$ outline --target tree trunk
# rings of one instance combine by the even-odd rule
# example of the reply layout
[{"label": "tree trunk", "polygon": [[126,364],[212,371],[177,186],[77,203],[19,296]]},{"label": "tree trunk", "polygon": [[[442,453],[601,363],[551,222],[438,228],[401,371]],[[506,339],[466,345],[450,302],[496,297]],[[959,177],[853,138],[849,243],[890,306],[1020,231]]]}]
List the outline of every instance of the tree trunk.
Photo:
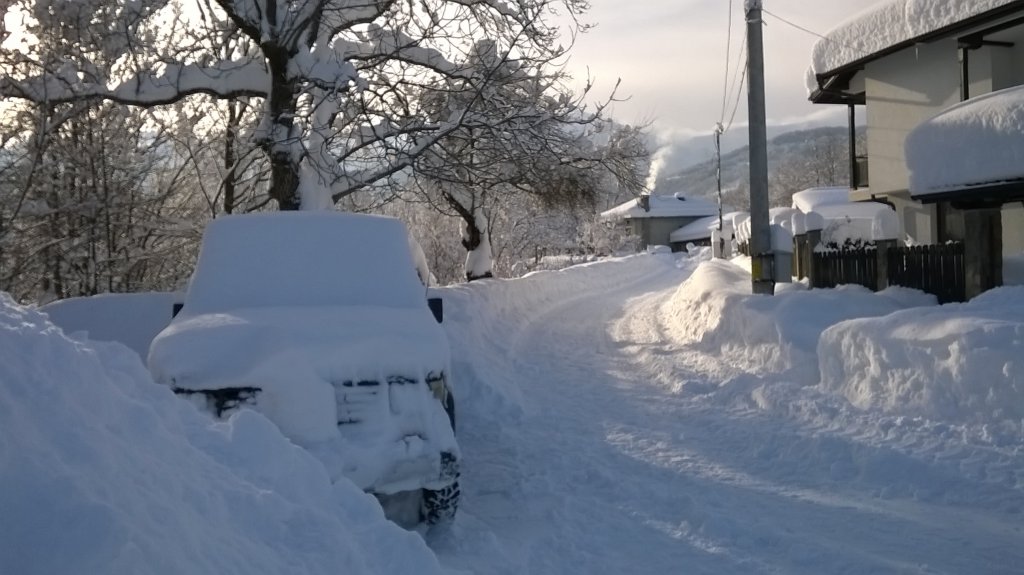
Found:
[{"label": "tree trunk", "polygon": [[269,157],[271,166],[271,175],[269,195],[278,202],[279,209],[285,211],[302,209],[299,191],[301,158],[294,152],[294,147],[291,142],[294,120],[298,108],[295,88],[288,78],[287,73],[290,56],[284,48],[272,50],[265,49],[271,74],[271,88],[268,107],[270,116],[267,128],[269,132],[266,136],[263,146]]},{"label": "tree trunk", "polygon": [[477,207],[473,211],[473,218],[463,218],[466,225],[462,243],[468,252],[465,267],[467,282],[493,277],[492,269],[493,265],[490,241],[487,233],[486,218],[481,208]]}]

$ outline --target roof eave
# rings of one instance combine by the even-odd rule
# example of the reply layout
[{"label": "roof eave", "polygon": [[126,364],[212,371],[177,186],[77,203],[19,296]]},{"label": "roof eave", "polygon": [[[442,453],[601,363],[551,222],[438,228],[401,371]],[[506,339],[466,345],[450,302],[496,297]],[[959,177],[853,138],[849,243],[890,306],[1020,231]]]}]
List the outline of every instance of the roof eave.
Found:
[{"label": "roof eave", "polygon": [[927,43],[964,32],[993,21],[1001,19],[1024,10],[1024,0],[1018,0],[989,11],[919,36],[904,41],[824,73],[817,73],[816,77],[819,87],[811,97],[811,101],[815,103],[831,103],[815,100],[814,94],[826,90],[829,83],[834,82],[840,77],[847,74],[851,77],[870,63],[918,44]]},{"label": "roof eave", "polygon": [[924,204],[931,204],[941,202],[950,202],[960,209],[997,207],[1005,203],[1024,201],[1024,178],[1015,180],[983,185],[966,186],[936,193],[911,194],[912,198]]}]

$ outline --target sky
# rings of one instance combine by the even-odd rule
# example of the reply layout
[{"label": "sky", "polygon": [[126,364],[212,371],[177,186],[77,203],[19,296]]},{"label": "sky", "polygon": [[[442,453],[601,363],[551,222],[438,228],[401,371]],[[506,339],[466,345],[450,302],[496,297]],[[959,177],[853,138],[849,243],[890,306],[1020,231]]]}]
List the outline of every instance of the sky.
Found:
[{"label": "sky", "polygon": [[[596,80],[595,94],[608,94],[618,77],[623,80],[618,93],[630,99],[616,104],[612,116],[624,123],[651,122],[653,131],[670,140],[711,133],[722,114],[730,0],[644,0],[638,3],[619,0],[591,0],[592,7],[583,20],[596,26],[578,38],[567,67],[579,81],[589,73]],[[766,14],[764,33],[767,116],[770,124],[843,124],[845,111],[836,106],[812,105],[807,100],[805,77],[816,37]],[[764,0],[765,10],[820,35],[874,4],[879,0],[844,0],[840,2],[809,2],[805,0]],[[739,52],[745,28],[742,0],[732,0],[733,24],[731,70],[746,62]],[[746,119],[746,97],[743,91],[735,124],[742,126]],[[735,98],[727,105],[731,111]]]}]

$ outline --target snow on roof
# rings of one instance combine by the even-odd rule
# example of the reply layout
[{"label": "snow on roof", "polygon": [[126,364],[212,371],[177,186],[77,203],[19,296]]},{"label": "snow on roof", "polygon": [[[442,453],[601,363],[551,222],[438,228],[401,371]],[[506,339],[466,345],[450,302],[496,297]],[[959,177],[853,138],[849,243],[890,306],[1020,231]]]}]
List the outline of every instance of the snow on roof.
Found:
[{"label": "snow on roof", "polygon": [[792,206],[802,212],[806,213],[817,210],[820,206],[843,204],[849,203],[849,193],[850,191],[848,187],[814,187],[793,194],[792,201]]},{"label": "snow on roof", "polygon": [[887,0],[871,7],[833,29],[815,44],[812,53],[812,74],[824,74],[854,63],[877,55],[881,52],[982,14],[1013,3],[1020,0]]},{"label": "snow on roof", "polygon": [[709,239],[713,229],[717,229],[719,220],[718,215],[701,218],[681,227],[670,234],[670,242],[683,242],[697,240]]},{"label": "snow on roof", "polygon": [[1024,179],[1024,85],[976,97],[955,105],[915,128],[908,136],[905,143],[905,153],[910,176],[910,190],[914,196],[920,196],[973,187]]},{"label": "snow on roof", "polygon": [[868,202],[848,202],[840,204],[820,205],[814,212],[821,214],[826,220],[843,219],[841,218],[854,219],[874,219],[879,213],[892,210],[889,205],[878,202],[866,201]]},{"label": "snow on roof", "polygon": [[[711,238],[711,232],[718,229],[719,218],[716,214],[699,219],[679,228],[670,235],[670,242],[681,242]],[[740,211],[731,211],[723,214],[722,219],[723,234],[727,240],[733,235],[735,227],[735,220],[744,217],[749,218],[749,213]]]},{"label": "snow on roof", "polygon": [[649,195],[649,212],[641,207],[641,199],[632,199],[620,205],[601,213],[600,218],[604,220],[614,220],[640,218],[678,217],[702,217],[717,214],[718,210],[717,204],[701,197],[686,197],[679,193],[670,196],[660,195]]},{"label": "snow on roof", "polygon": [[790,222],[793,214],[798,211],[794,208],[784,207],[777,207],[769,209],[769,222],[773,225],[780,225],[784,222]]}]

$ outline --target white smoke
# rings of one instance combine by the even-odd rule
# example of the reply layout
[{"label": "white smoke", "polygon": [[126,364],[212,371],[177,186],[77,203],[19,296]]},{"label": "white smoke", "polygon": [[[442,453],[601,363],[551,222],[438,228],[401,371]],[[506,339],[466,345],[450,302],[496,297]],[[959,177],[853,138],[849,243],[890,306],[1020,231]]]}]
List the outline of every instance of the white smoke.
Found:
[{"label": "white smoke", "polygon": [[658,149],[652,157],[648,175],[645,185],[646,193],[653,193],[657,183],[657,179],[661,171],[665,166],[667,160],[673,149],[672,144],[664,144]]}]

